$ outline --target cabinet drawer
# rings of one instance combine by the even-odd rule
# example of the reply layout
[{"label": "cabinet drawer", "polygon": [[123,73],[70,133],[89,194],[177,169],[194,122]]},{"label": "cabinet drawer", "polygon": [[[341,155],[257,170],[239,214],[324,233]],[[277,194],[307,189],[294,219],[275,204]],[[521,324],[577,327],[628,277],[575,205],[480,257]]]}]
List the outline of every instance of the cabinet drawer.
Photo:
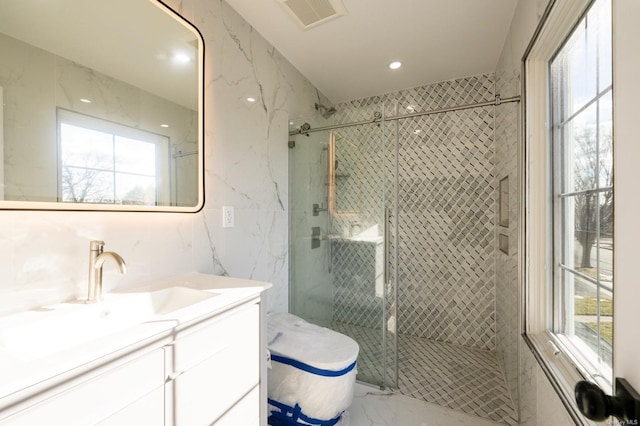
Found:
[{"label": "cabinet drawer", "polygon": [[165,405],[164,387],[160,387],[101,422],[96,425],[101,426],[138,426],[142,425],[149,426],[164,426],[165,422],[164,415],[164,403]]},{"label": "cabinet drawer", "polygon": [[168,366],[170,371],[172,370],[177,373],[183,372],[187,370],[215,354],[233,346],[250,342],[258,344],[259,338],[259,305],[253,304],[220,316],[204,324],[200,327],[183,335],[178,335],[172,349],[173,365]]},{"label": "cabinet drawer", "polygon": [[62,424],[66,426],[94,424],[125,407],[133,401],[144,396],[154,389],[163,388],[164,378],[164,352],[160,348],[133,360],[63,391],[18,413],[7,419],[3,420],[3,424],[32,426],[33,425]]},{"label": "cabinet drawer", "polygon": [[[259,342],[259,307],[255,305],[232,314],[188,336],[186,340],[178,339],[175,344],[175,364],[186,369],[177,371],[175,379],[167,384],[174,398],[174,418],[177,426],[186,426],[209,425],[221,417],[240,400],[259,384],[260,361]],[[255,410],[258,417],[259,401]]]},{"label": "cabinet drawer", "polygon": [[259,387],[255,386],[243,399],[239,401],[221,418],[215,422],[215,426],[236,426],[240,425],[247,426],[260,426],[260,396]]}]

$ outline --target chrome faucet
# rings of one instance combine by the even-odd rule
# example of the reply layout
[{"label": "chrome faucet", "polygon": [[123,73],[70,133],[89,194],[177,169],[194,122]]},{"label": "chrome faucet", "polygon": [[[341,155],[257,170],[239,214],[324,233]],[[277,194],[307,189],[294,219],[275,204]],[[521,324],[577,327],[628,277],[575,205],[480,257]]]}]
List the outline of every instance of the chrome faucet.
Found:
[{"label": "chrome faucet", "polygon": [[102,270],[104,262],[108,259],[112,259],[116,264],[120,273],[122,274],[126,273],[126,264],[121,256],[114,252],[104,252],[105,241],[90,241],[90,248],[89,271],[89,278],[88,297],[85,303],[91,303],[96,302],[102,299]]}]

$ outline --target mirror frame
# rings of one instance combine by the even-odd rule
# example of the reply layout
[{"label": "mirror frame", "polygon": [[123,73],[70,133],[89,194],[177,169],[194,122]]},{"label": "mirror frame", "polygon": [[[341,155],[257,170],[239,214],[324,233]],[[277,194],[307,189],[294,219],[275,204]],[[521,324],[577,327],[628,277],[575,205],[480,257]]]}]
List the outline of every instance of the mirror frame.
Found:
[{"label": "mirror frame", "polygon": [[[200,211],[204,206],[205,201],[204,196],[204,157],[204,88],[205,48],[204,39],[199,29],[162,0],[140,0],[149,1],[194,33],[198,42],[197,56],[199,63],[197,72],[198,78],[198,132],[198,138],[197,143],[199,156],[197,177],[198,191],[198,203],[194,206],[147,206],[133,205],[78,203],[56,202],[0,200],[0,210],[25,210],[48,211],[85,211],[108,212],[120,212],[195,213]],[[0,167],[1,172],[4,167]]]}]

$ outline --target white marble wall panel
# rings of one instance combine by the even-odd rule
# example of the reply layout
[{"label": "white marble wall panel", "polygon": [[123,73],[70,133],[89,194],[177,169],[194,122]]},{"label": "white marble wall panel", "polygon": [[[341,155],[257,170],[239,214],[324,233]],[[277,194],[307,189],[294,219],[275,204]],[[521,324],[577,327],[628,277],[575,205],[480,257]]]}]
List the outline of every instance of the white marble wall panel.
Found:
[{"label": "white marble wall panel", "polygon": [[571,425],[575,423],[558,397],[545,374],[539,366],[536,366],[536,374],[537,380],[536,389],[537,389],[536,396],[536,426],[547,426],[550,422],[559,425]]},{"label": "white marble wall panel", "polygon": [[[500,199],[498,182],[508,176],[509,181],[508,204],[509,225],[505,227],[496,222],[495,236],[496,268],[496,346],[498,358],[504,370],[510,394],[515,401],[518,396],[518,352],[517,347],[520,333],[518,263],[518,199],[520,191],[518,181],[518,142],[520,138],[519,113],[520,104],[510,103],[496,107],[495,118],[496,179],[495,196],[496,217],[499,217]],[[496,92],[505,98],[520,95],[519,75],[501,69],[496,74]],[[508,237],[508,253],[503,252],[497,247],[501,236]]]},{"label": "white marble wall panel", "polygon": [[[222,0],[175,0],[167,3],[197,25],[205,40],[205,207],[197,214],[94,212],[30,212],[0,211],[0,311],[7,312],[80,296],[86,289],[89,239],[104,239],[108,249],[120,253],[128,263],[128,274],[120,276],[107,264],[105,268],[105,286],[112,289],[195,270],[274,282],[269,295],[269,310],[286,311],[288,302],[287,245],[288,123],[290,116],[312,116],[319,95],[312,85],[232,9]],[[233,205],[236,209],[236,228],[221,228],[221,205]],[[258,101],[250,105],[245,101],[247,96],[254,96]]]},{"label": "white marble wall panel", "polygon": [[[26,44],[0,34],[0,86],[3,86],[4,98],[4,186],[5,197],[12,199],[23,199],[25,193],[31,194],[37,191],[46,194],[51,194],[45,201],[51,201],[56,194],[56,180],[49,177],[55,170],[48,159],[56,157],[56,143],[50,143],[55,136],[50,130],[55,128],[55,109],[47,107],[55,104],[55,86],[51,84],[55,60],[53,56],[42,50],[25,48]],[[29,173],[25,173],[18,165],[30,162],[34,167]],[[11,141],[20,141],[15,144]]]},{"label": "white marble wall panel", "polygon": [[[519,122],[520,118],[519,109],[521,104],[505,104],[496,107],[495,126],[496,154],[496,181],[509,176],[509,227],[503,227],[496,222],[496,347],[497,356],[504,370],[508,388],[517,407],[519,374],[518,349],[520,329],[520,294],[518,276],[518,247],[517,242],[519,229],[517,200],[519,196],[518,147],[520,143]],[[513,23],[504,45],[496,71],[496,92],[504,98],[520,95],[520,60],[529,36],[525,34],[536,22],[528,19],[526,29],[521,25],[517,26]],[[530,18],[532,2],[521,2],[515,19],[523,19]],[[509,238],[508,254],[501,252],[497,243],[501,234]],[[500,199],[498,195],[499,188],[496,184],[496,214],[498,216]]]},{"label": "white marble wall panel", "polygon": [[[104,269],[104,284],[107,291],[118,289],[189,271],[191,263],[192,217],[186,214],[164,214],[144,215],[132,213],[35,212],[19,212],[5,211],[0,214],[3,228],[11,231],[2,242],[2,249],[8,252],[7,257],[3,256],[0,268],[6,269],[0,289],[0,313],[26,309],[45,303],[52,303],[74,297],[85,297],[87,290],[88,253],[89,240],[106,240],[106,249],[115,251],[122,255],[128,265],[128,274],[119,276],[112,264],[106,263]],[[96,225],[96,217],[100,217],[100,222]]]},{"label": "white marble wall panel", "polygon": [[522,342],[522,355],[521,364],[525,367],[521,378],[522,384],[522,397],[520,424],[524,426],[545,426],[550,424],[557,425],[573,425],[574,422],[561,402],[542,369],[538,364],[525,342]]},{"label": "white marble wall panel", "polygon": [[[205,139],[210,149],[206,151],[206,204],[195,228],[208,231],[202,234],[196,230],[196,247],[204,247],[194,251],[197,270],[273,282],[274,286],[269,295],[269,309],[284,311],[288,310],[288,261],[287,257],[288,215],[288,122],[291,117],[312,115],[318,98],[317,90],[234,11],[224,2],[197,1],[195,5],[196,25],[202,30],[208,55],[205,64],[210,73],[206,85],[210,89],[205,97],[205,111],[214,111],[208,122]],[[241,228],[240,232],[221,228],[221,209],[223,205],[234,206],[236,214],[235,228]],[[247,102],[247,97],[255,97],[256,103]]]},{"label": "white marble wall panel", "polygon": [[[331,260],[329,256],[332,242],[324,239],[317,248],[311,248],[311,235],[313,227],[319,227],[323,235],[330,234],[328,212],[319,212],[317,216],[313,216],[313,203],[327,207],[328,191],[327,182],[328,176],[329,132],[318,132],[307,135],[297,135],[289,139],[295,140],[295,148],[290,150],[291,168],[290,200],[292,200],[291,211],[291,247],[293,263],[291,268],[293,292],[292,307],[294,313],[313,323],[328,326],[334,320],[333,303],[335,265],[331,265]],[[326,121],[319,116],[307,117],[294,121],[292,127],[297,128],[306,122],[315,128],[326,125]]]},{"label": "white marble wall panel", "polygon": [[[517,272],[518,265],[517,240],[519,231],[518,212],[516,201],[520,195],[519,185],[517,180],[519,171],[517,161],[519,148],[522,144],[520,127],[522,119],[518,106],[506,104],[496,108],[496,175],[498,179],[508,175],[510,179],[509,196],[510,200],[509,227],[505,228],[496,224],[496,235],[504,234],[509,236],[509,255],[501,253],[496,246],[496,347],[498,358],[503,365],[508,386],[513,400],[519,408],[520,422],[525,425],[562,424],[573,424],[557,396],[524,340],[520,337],[521,329],[520,319],[522,314],[520,302],[523,283],[519,282]],[[535,29],[547,5],[548,0],[519,0],[496,70],[496,92],[504,98],[521,94],[521,59]]]}]

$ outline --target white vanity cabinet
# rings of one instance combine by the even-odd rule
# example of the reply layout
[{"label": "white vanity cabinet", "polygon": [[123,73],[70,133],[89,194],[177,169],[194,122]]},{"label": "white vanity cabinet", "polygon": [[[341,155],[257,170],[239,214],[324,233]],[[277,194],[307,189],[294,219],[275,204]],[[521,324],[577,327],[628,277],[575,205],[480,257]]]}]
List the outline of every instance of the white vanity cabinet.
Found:
[{"label": "white vanity cabinet", "polygon": [[[144,398],[149,394],[163,389],[164,353],[160,347],[143,354],[136,356],[122,364],[116,362],[98,373],[87,373],[48,391],[42,396],[37,395],[31,399],[35,404],[29,405],[31,401],[27,400],[24,408],[8,418],[0,420],[0,424],[27,426],[52,424],[77,425],[91,425],[99,423],[113,414],[124,409],[133,402]],[[134,415],[151,417],[151,412],[141,408]]]},{"label": "white vanity cabinet", "polygon": [[53,384],[44,388],[25,389],[19,392],[28,396],[4,407],[0,397],[0,425],[28,426],[49,424],[118,426],[137,425],[196,426],[200,425],[237,426],[266,425],[266,368],[265,327],[260,295],[258,290],[251,298],[178,325],[174,324],[158,335],[133,349],[124,346],[120,352],[95,360],[91,367],[84,366],[66,373],[66,379],[52,378]]},{"label": "white vanity cabinet", "polygon": [[111,415],[106,419],[98,423],[99,426],[120,426],[131,425],[160,426],[165,425],[165,416],[163,411],[157,408],[164,406],[165,402],[164,386],[154,390],[150,393],[135,401],[116,413]]},{"label": "white vanity cabinet", "polygon": [[[225,415],[236,418],[241,415],[236,424],[246,426],[259,425],[260,413],[259,402],[255,396],[260,384],[260,308],[257,303],[240,307],[212,319],[196,327],[189,328],[177,334],[175,342],[165,348],[169,379],[165,385],[166,393],[171,404],[167,404],[167,418],[172,418],[177,426],[192,426],[224,423]],[[237,405],[245,407],[236,413],[233,408]]]}]

